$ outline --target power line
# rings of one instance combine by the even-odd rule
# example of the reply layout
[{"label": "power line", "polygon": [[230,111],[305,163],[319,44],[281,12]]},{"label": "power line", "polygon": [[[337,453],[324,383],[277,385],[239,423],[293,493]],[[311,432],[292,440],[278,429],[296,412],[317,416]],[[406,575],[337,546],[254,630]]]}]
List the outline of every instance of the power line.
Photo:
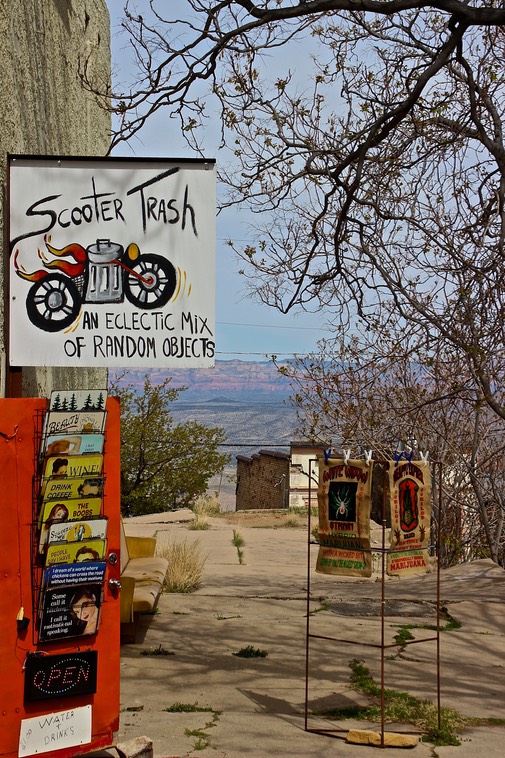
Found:
[{"label": "power line", "polygon": [[309,355],[307,354],[295,353],[291,352],[271,351],[266,352],[242,351],[215,351],[217,355],[244,355],[242,356],[255,355],[261,356],[269,358],[273,355],[277,356],[284,356],[282,355],[301,357]]},{"label": "power line", "polygon": [[245,327],[263,328],[282,329],[290,329],[299,331],[302,330],[321,331],[321,327],[313,327],[291,326],[285,326],[269,324],[256,324],[246,323],[230,322],[216,321],[216,325],[229,325]]},{"label": "power line", "polygon": [[251,238],[239,238],[233,237],[233,239],[230,237],[224,237],[226,238],[216,236],[216,242],[220,242],[229,243],[227,242],[231,241],[234,243],[247,243],[247,244],[251,243]]},{"label": "power line", "polygon": [[248,447],[252,448],[261,447],[290,447],[292,443],[288,442],[275,443],[269,442],[258,442],[254,443],[222,443],[217,446],[222,447]]}]

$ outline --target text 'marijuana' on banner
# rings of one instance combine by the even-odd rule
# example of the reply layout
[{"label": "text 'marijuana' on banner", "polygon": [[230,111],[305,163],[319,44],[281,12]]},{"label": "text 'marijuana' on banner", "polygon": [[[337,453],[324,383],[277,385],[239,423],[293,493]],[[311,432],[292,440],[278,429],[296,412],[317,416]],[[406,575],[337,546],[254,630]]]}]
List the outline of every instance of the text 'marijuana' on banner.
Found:
[{"label": "text 'marijuana' on banner", "polygon": [[387,574],[397,576],[403,576],[430,572],[428,549],[430,537],[431,506],[430,501],[430,466],[422,462],[401,462],[389,461],[389,500],[391,524],[391,537],[389,550],[387,556]]}]

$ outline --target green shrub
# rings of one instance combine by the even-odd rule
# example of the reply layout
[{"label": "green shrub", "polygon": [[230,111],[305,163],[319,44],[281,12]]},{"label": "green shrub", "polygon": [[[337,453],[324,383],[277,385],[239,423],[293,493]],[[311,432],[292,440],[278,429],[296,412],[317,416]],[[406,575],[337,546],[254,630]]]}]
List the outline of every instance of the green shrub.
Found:
[{"label": "green shrub", "polygon": [[232,655],[245,658],[254,658],[265,657],[268,655],[267,651],[258,649],[253,647],[251,644],[246,647],[241,649],[237,652]]}]

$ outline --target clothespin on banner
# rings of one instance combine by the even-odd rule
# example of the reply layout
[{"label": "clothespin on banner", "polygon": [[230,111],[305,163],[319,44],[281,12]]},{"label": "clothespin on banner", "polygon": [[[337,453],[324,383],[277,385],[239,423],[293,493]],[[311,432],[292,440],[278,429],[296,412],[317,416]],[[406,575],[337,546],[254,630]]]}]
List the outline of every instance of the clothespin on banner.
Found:
[{"label": "clothespin on banner", "polygon": [[429,451],[426,451],[424,454],[421,450],[420,453],[420,457],[422,462],[425,466],[428,465]]},{"label": "clothespin on banner", "polygon": [[393,456],[395,463],[395,467],[397,467],[399,462],[403,456],[403,451],[399,451],[395,449]]},{"label": "clothespin on banner", "polygon": [[343,450],[344,464],[344,465],[348,465],[351,453],[351,449],[346,449],[348,450]]},{"label": "clothespin on banner", "polygon": [[328,449],[323,449],[323,452],[325,460],[325,464],[328,464],[329,458],[331,457],[332,449],[330,446]]},{"label": "clothespin on banner", "polygon": [[366,451],[365,449],[365,462],[368,467],[371,463],[373,451],[372,450]]}]

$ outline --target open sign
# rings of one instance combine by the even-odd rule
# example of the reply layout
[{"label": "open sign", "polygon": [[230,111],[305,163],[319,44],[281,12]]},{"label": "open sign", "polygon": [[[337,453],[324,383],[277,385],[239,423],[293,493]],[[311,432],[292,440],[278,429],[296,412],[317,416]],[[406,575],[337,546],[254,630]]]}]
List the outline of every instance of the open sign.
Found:
[{"label": "open sign", "polygon": [[30,701],[96,693],[97,667],[97,651],[90,650],[77,653],[45,656],[34,654],[28,656],[25,668],[25,700]]}]

